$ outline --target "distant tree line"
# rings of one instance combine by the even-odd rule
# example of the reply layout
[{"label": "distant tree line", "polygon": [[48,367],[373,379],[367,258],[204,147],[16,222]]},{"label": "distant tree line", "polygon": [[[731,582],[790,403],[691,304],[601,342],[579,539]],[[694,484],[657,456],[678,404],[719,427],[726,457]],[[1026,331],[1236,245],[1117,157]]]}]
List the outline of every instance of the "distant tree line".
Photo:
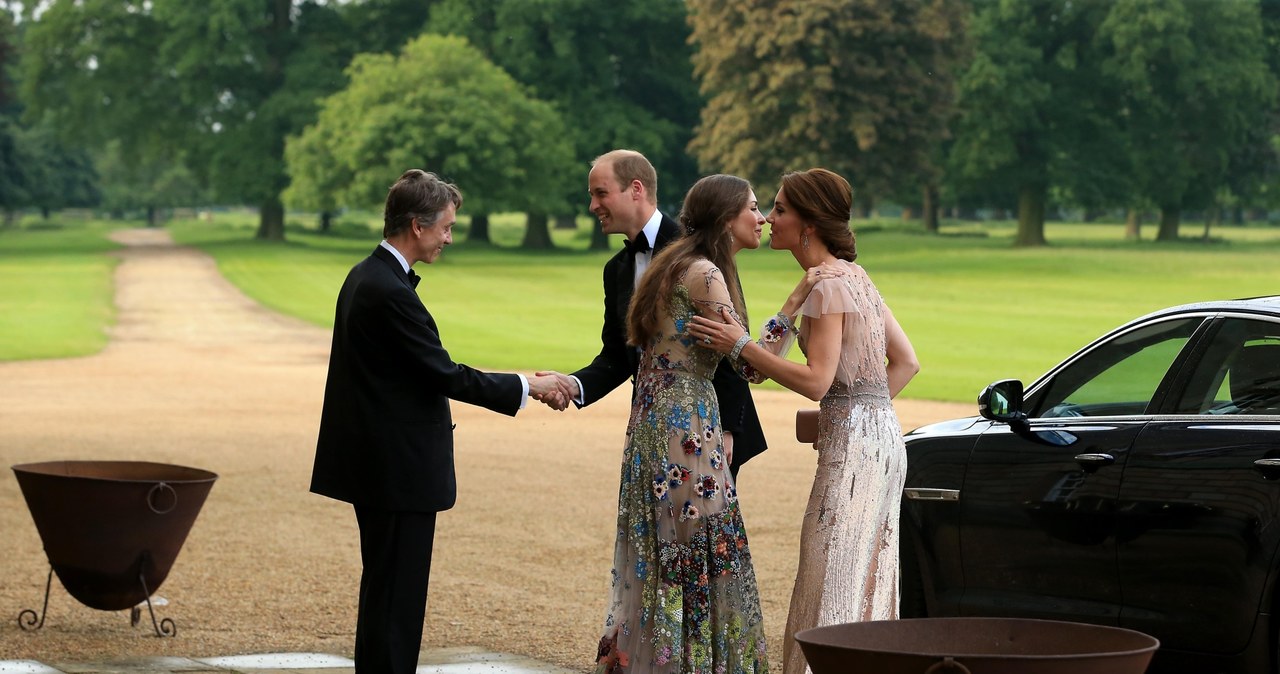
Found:
[{"label": "distant tree line", "polygon": [[586,163],[616,146],[642,150],[659,169],[662,206],[674,211],[686,187],[704,172],[734,172],[752,180],[766,199],[783,171],[822,165],[844,173],[854,184],[860,213],[886,202],[901,205],[935,232],[944,209],[992,209],[1017,214],[1019,245],[1043,245],[1045,215],[1057,209],[1126,214],[1127,235],[1139,238],[1143,214],[1157,214],[1157,239],[1176,239],[1181,217],[1194,211],[1213,224],[1280,207],[1280,104],[1280,0],[653,0],[643,3],[603,3],[590,0],[207,0],[51,0],[0,4],[0,206],[5,212],[83,206],[148,214],[179,205],[237,203],[259,208],[259,239],[283,240],[285,205],[329,215],[344,208],[376,208],[393,178],[411,165],[433,170],[463,186],[473,240],[488,241],[487,215],[499,212],[527,213],[525,247],[551,246],[549,228],[584,213]]}]

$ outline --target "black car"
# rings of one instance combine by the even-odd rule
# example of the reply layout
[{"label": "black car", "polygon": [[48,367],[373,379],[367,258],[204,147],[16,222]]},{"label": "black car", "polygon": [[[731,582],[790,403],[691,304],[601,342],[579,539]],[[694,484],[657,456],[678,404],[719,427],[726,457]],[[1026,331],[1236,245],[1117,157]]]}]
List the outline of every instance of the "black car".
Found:
[{"label": "black car", "polygon": [[1275,620],[1280,544],[1280,296],[1180,305],[1135,319],[1088,345],[1025,388],[1017,379],[993,383],[978,398],[980,416],[929,425],[907,434],[908,471],[902,504],[902,617],[989,616],[1057,619],[1130,628],[1153,635],[1163,643],[1149,671],[1280,673]]}]

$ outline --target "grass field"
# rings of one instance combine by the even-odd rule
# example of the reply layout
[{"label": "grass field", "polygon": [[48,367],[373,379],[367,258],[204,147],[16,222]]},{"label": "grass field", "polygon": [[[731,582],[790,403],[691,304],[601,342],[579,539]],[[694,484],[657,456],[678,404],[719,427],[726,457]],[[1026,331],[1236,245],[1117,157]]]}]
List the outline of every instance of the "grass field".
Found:
[{"label": "grass field", "polygon": [[108,253],[118,246],[106,239],[107,225],[95,222],[62,226],[36,222],[18,229],[0,229],[0,360],[38,359],[85,355],[100,351],[107,342],[106,327],[114,317],[111,277],[118,260]]},{"label": "grass field", "polygon": [[[1217,228],[1212,241],[1200,241],[1201,224],[1186,225],[1181,243],[1124,242],[1121,225],[1049,224],[1045,232],[1053,245],[1039,249],[1012,248],[1012,223],[944,223],[942,236],[925,235],[909,224],[886,220],[857,223],[860,258],[914,343],[924,369],[903,395],[915,398],[968,401],[987,383],[1006,376],[1031,380],[1077,348],[1127,319],[1169,305],[1200,300],[1280,293],[1275,267],[1280,247],[1280,227]],[[456,360],[493,370],[577,369],[598,351],[602,308],[601,268],[611,252],[587,251],[591,223],[583,218],[577,230],[552,230],[557,249],[538,252],[519,250],[523,218],[511,216],[493,219],[494,246],[468,245],[464,227],[436,265],[417,265],[425,280],[418,290],[439,322],[444,341]],[[59,229],[0,230],[0,360],[86,354],[101,347],[103,326],[110,320],[110,243],[103,238],[106,223],[72,224]],[[349,216],[327,234],[317,233],[308,221],[291,219],[286,245],[254,242],[254,216],[222,213],[212,222],[177,220],[168,225],[178,241],[203,248],[217,259],[222,274],[264,305],[322,326],[331,326],[334,298],[348,269],[377,245],[376,218]],[[740,269],[753,324],[774,312],[801,272],[788,253],[764,248],[740,254]]]}]

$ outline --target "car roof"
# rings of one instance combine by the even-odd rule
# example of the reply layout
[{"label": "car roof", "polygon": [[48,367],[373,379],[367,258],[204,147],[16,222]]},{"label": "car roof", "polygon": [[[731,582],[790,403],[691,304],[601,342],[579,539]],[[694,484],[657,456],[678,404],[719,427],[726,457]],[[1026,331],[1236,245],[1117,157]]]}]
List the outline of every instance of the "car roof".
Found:
[{"label": "car roof", "polygon": [[1163,316],[1191,313],[1230,311],[1267,314],[1280,316],[1280,294],[1247,298],[1216,300],[1184,304],[1170,307],[1153,312],[1129,322],[1129,324],[1136,323],[1152,318]]}]

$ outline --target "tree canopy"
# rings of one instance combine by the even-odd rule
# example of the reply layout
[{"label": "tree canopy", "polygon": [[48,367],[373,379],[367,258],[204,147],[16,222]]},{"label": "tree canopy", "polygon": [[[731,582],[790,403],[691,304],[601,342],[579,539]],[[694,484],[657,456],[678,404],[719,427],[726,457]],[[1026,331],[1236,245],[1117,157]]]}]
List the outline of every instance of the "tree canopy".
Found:
[{"label": "tree canopy", "polygon": [[407,44],[400,54],[366,54],[358,56],[348,70],[349,86],[323,100],[317,122],[289,141],[287,155],[293,182],[288,191],[289,202],[316,208],[379,206],[396,177],[409,168],[423,168],[461,186],[468,209],[478,212],[513,211],[553,212],[565,208],[563,180],[572,170],[572,152],[562,120],[549,104],[532,98],[524,88],[461,37],[425,35]]},{"label": "tree canopy", "polygon": [[1159,240],[1177,239],[1180,212],[1185,208],[1203,208],[1213,204],[1217,190],[1227,182],[1230,161],[1249,139],[1251,130],[1267,127],[1266,115],[1274,101],[1275,80],[1267,67],[1258,5],[1245,2],[1214,3],[1182,0],[1116,0],[1099,28],[1098,40],[1105,55],[1103,72],[1121,85],[1119,121],[1124,133],[1124,152],[1130,160],[1136,197],[1157,205],[1162,213]]},{"label": "tree canopy", "polygon": [[689,7],[693,41],[699,46],[693,63],[707,101],[691,149],[705,170],[738,173],[772,193],[781,172],[823,166],[841,173],[866,194],[885,195],[901,185],[925,183],[933,171],[934,150],[944,138],[953,95],[955,62],[961,51],[966,4],[950,0],[690,0]]},{"label": "tree canopy", "polygon": [[[412,36],[426,15],[422,4],[393,0],[368,0],[358,9],[316,1],[270,0],[222,0],[194,4],[183,0],[51,0],[27,29],[22,64],[22,94],[31,115],[48,117],[65,139],[99,148],[115,140],[124,156],[137,161],[177,155],[224,200],[258,205],[261,213],[259,238],[283,239],[283,207],[279,197],[288,180],[284,170],[284,139],[314,119],[317,99],[343,86],[342,69],[357,49],[342,11],[349,11],[377,36]],[[380,17],[377,8],[394,8],[390,16]]]},{"label": "tree canopy", "polygon": [[[282,189],[292,205],[330,212],[342,205],[373,205],[396,174],[411,165],[436,170],[464,185],[472,215],[519,209],[530,215],[526,244],[545,243],[548,215],[564,223],[582,212],[588,161],[619,146],[644,152],[659,170],[661,207],[675,210],[685,190],[701,173],[732,172],[752,180],[766,201],[783,171],[826,165],[851,179],[860,207],[887,200],[910,210],[923,203],[927,231],[936,231],[937,203],[1000,215],[1016,207],[1019,245],[1045,244],[1044,221],[1056,209],[1162,211],[1160,238],[1175,238],[1181,213],[1261,210],[1280,203],[1280,2],[1249,0],[670,0],[614,5],[584,0],[231,0],[52,0],[22,4],[21,21],[9,20],[17,5],[0,1],[0,204],[9,209],[93,203],[100,191],[108,208],[158,207],[189,199],[258,206],[261,239],[284,238]],[[436,51],[441,44],[459,45],[466,55],[458,64]],[[49,176],[84,176],[84,184],[50,188]],[[402,63],[410,40],[428,63]],[[476,82],[451,79],[448,67],[476,75]],[[87,157],[111,173],[95,177]],[[602,231],[595,231],[593,246],[608,246]],[[478,216],[471,237],[485,230]]]},{"label": "tree canopy", "polygon": [[[588,162],[611,149],[628,148],[642,152],[653,163],[659,174],[659,199],[667,208],[678,208],[684,190],[698,178],[696,166],[685,150],[701,103],[693,80],[684,1],[678,0],[614,4],[583,0],[442,0],[433,9],[429,29],[436,33],[462,35],[538,97],[554,106],[569,128],[575,163],[568,178],[566,199],[575,213],[584,210]],[[593,245],[607,245],[601,232]]]}]

